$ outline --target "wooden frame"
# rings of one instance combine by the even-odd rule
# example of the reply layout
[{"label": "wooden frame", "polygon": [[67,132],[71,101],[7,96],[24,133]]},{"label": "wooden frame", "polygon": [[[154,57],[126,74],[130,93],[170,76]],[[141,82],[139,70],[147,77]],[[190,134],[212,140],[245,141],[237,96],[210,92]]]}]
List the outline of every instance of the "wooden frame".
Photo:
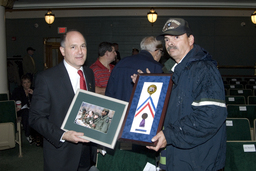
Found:
[{"label": "wooden frame", "polygon": [[[117,140],[125,115],[128,105],[128,103],[124,101],[102,95],[87,91],[83,90],[78,90],[70,106],[66,116],[61,127],[65,131],[71,130],[84,133],[84,136],[82,138],[103,146],[113,149]],[[99,113],[99,119],[90,118],[90,114],[94,113],[94,116]],[[102,114],[103,110],[108,111],[108,115],[104,118]]]},{"label": "wooden frame", "polygon": [[139,74],[134,87],[128,108],[121,131],[119,135],[119,141],[128,141],[135,144],[146,145],[156,145],[156,142],[152,143],[151,139],[162,129],[166,111],[172,87],[172,74]]}]

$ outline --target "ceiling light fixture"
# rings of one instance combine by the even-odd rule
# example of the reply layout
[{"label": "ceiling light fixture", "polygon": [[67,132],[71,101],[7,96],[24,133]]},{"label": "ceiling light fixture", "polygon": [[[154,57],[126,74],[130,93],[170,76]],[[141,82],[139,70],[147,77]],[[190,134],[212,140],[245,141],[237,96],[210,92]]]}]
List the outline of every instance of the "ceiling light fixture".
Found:
[{"label": "ceiling light fixture", "polygon": [[251,15],[251,20],[253,24],[256,24],[256,11],[252,14]]},{"label": "ceiling light fixture", "polygon": [[153,8],[152,9],[151,7],[150,12],[147,13],[147,17],[149,22],[152,23],[152,27],[153,25],[153,24],[157,19],[157,14]]},{"label": "ceiling light fixture", "polygon": [[51,13],[53,12],[51,10],[47,10],[49,11],[45,14],[45,19],[46,23],[50,25],[54,22],[55,18],[55,15]]}]

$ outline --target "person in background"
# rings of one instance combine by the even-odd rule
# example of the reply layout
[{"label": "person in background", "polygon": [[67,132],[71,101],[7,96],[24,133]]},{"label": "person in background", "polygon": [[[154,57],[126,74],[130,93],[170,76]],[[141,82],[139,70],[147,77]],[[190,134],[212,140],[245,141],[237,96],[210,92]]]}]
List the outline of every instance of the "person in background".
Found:
[{"label": "person in background", "polygon": [[111,62],[111,64],[116,65],[121,59],[120,53],[119,50],[119,44],[117,43],[113,43],[116,53],[117,54],[115,58],[115,61]]},{"label": "person in background", "polygon": [[126,57],[119,61],[119,62],[114,68],[110,76],[106,90],[105,96],[106,95],[112,97],[129,102],[132,91],[134,84],[131,80],[131,76],[133,73],[137,73],[137,69],[142,69],[144,73],[145,72],[147,67],[151,72],[156,73],[162,73],[162,66],[158,61],[160,60],[162,53],[162,49],[163,49],[161,41],[156,40],[156,38],[152,36],[148,37],[144,37],[140,44],[141,50],[139,54],[131,56]]},{"label": "person in background", "polygon": [[26,54],[23,58],[22,64],[23,68],[23,72],[24,76],[26,74],[30,76],[31,83],[33,83],[34,76],[36,72],[36,67],[35,62],[33,57],[35,50],[34,48],[30,47],[28,47],[26,51],[27,51],[27,56]]},{"label": "person in background", "polygon": [[172,80],[174,82],[164,122],[164,129],[151,139],[153,142],[157,142],[157,146],[147,146],[147,148],[157,151],[166,147],[166,171],[172,171],[189,170],[193,171],[198,170],[209,170],[214,171],[223,170],[225,165],[226,139],[226,127],[225,123],[227,115],[227,111],[225,103],[225,93],[222,79],[215,62],[209,53],[198,45],[194,44],[194,37],[187,21],[180,18],[170,18],[164,25],[161,35],[157,36],[157,40],[164,40],[166,49],[169,55],[174,59],[175,63],[171,68],[170,73],[173,73]]},{"label": "person in background", "polygon": [[139,50],[137,48],[133,48],[132,51],[132,55],[135,55],[139,53]]},{"label": "person in background", "polygon": [[84,65],[87,55],[87,46],[85,38],[79,31],[71,30],[64,34],[61,40],[61,45],[60,50],[65,59],[57,65],[38,74],[36,78],[34,91],[29,116],[29,120],[30,126],[40,133],[44,138],[43,150],[44,152],[44,171],[61,171],[59,170],[67,171],[87,171],[94,166],[96,160],[97,148],[90,142],[80,137],[84,135],[84,133],[70,130],[71,131],[65,131],[61,129],[61,126],[74,96],[78,89],[82,89],[94,92],[95,88],[94,81],[94,75],[92,70]]},{"label": "person in background", "polygon": [[113,44],[108,42],[103,42],[99,44],[98,49],[98,56],[99,56],[95,63],[94,63],[89,67],[93,70],[95,79],[95,92],[99,94],[105,95],[105,92],[109,77],[114,67],[115,66],[110,63],[114,61],[116,56],[116,52]]},{"label": "person in background", "polygon": [[30,76],[26,74],[21,77],[21,86],[18,87],[14,89],[11,95],[11,100],[17,101],[21,101],[21,108],[17,108],[17,116],[22,118],[22,123],[26,138],[30,144],[33,142],[32,132],[28,122],[29,116],[29,110],[32,97],[33,93],[33,88],[31,88],[31,80]]}]

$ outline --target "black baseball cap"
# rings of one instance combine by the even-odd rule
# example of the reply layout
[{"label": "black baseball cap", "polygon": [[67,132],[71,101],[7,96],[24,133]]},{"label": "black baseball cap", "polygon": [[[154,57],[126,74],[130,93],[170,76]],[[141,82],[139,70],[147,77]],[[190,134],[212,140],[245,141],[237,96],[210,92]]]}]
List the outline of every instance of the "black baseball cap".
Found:
[{"label": "black baseball cap", "polygon": [[192,34],[192,32],[189,26],[188,22],[181,18],[169,18],[165,24],[162,30],[162,34],[158,35],[156,38],[157,40],[161,40],[163,39],[165,35],[170,35],[177,36],[181,35],[185,33],[190,34],[188,35]]}]

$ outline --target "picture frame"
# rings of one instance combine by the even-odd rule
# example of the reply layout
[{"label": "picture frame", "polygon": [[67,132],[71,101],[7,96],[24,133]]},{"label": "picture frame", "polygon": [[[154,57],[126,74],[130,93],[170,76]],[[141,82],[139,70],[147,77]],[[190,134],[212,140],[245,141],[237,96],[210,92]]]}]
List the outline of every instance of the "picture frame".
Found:
[{"label": "picture frame", "polygon": [[[67,113],[61,127],[65,131],[72,130],[78,132],[83,132],[85,135],[80,137],[102,146],[114,149],[117,140],[128,106],[128,102],[127,102],[106,96],[102,95],[92,92],[79,89],[76,93],[74,97]],[[106,112],[108,115],[106,116]]]},{"label": "picture frame", "polygon": [[119,141],[128,142],[135,144],[150,146],[155,146],[156,142],[151,141],[156,134],[162,130],[166,111],[171,93],[173,83],[172,80],[172,74],[168,74],[139,74],[136,80],[130,100],[129,104],[121,130],[119,136]]}]

